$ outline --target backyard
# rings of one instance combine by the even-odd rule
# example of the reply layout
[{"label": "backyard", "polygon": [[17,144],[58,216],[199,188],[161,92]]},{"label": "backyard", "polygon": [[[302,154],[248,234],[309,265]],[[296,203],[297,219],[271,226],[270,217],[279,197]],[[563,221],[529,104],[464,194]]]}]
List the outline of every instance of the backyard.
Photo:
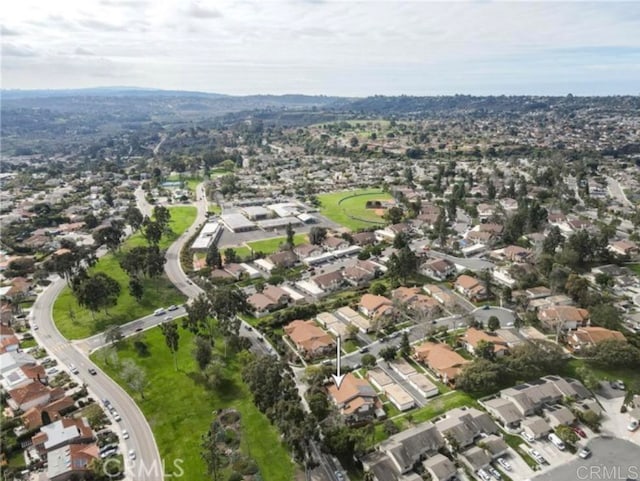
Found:
[{"label": "backyard", "polygon": [[361,190],[344,191],[318,195],[318,199],[321,204],[320,210],[321,214],[334,221],[352,230],[375,226],[382,226],[386,223],[375,209],[366,209],[366,201],[383,200],[391,200],[392,196],[388,193],[384,192],[379,189],[359,189]]},{"label": "backyard", "polygon": [[[105,330],[109,325],[116,324],[120,325],[149,314],[159,307],[184,302],[184,296],[180,294],[164,275],[158,278],[143,278],[144,294],[139,303],[128,291],[129,276],[119,265],[119,259],[125,250],[147,244],[141,233],[136,233],[123,244],[120,252],[110,253],[101,258],[91,270],[92,273],[103,272],[113,278],[119,283],[121,290],[117,305],[109,309],[95,314],[95,319],[89,310],[79,306],[70,288],[66,287],[57,298],[53,308],[53,318],[62,335],[69,339],[81,339]],[[165,249],[183,232],[193,223],[196,213],[196,208],[188,206],[170,207],[172,233],[163,237],[160,243],[160,248]]]},{"label": "backyard", "polygon": [[[177,354],[179,371],[175,370],[172,356],[166,345],[159,328],[154,328],[143,335],[139,340],[147,345],[147,353],[141,357],[132,345],[133,341],[124,342],[118,350],[119,360],[132,359],[145,370],[149,384],[142,399],[137,393],[133,393],[119,377],[117,366],[106,365],[100,355],[93,355],[93,360],[128,391],[137,402],[150,424],[161,455],[169,467],[175,459],[184,459],[185,479],[205,479],[205,464],[200,456],[201,436],[206,432],[216,410],[224,408],[235,408],[240,412],[242,425],[242,451],[256,461],[263,479],[267,481],[293,480],[295,467],[285,446],[281,443],[279,434],[266,418],[253,404],[248,389],[241,379],[242,355],[226,358],[223,384],[213,392],[202,384],[200,372],[191,354],[193,334],[180,328],[180,348]],[[218,339],[215,346],[221,358],[224,351],[223,341]]]}]

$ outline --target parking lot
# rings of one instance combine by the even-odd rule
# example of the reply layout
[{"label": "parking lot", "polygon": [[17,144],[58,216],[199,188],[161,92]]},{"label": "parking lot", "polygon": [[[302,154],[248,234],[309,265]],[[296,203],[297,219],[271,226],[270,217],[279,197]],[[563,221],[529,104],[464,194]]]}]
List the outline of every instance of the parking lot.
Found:
[{"label": "parking lot", "polygon": [[593,453],[588,459],[582,459],[576,456],[570,461],[534,477],[533,481],[562,481],[607,480],[640,480],[640,447],[626,440],[614,438],[608,438],[598,437],[586,443]]}]

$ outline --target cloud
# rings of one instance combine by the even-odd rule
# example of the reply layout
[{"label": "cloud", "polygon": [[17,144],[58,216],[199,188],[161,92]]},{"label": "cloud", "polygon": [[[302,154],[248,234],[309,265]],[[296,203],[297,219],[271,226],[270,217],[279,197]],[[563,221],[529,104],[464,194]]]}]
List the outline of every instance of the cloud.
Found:
[{"label": "cloud", "polygon": [[86,56],[93,56],[96,54],[90,50],[87,49],[82,47],[77,47],[74,52],[75,55]]},{"label": "cloud", "polygon": [[34,57],[38,55],[31,47],[25,46],[21,46],[10,43],[3,43],[2,48],[2,57]]},{"label": "cloud", "polygon": [[4,25],[0,25],[0,32],[2,37],[14,36],[18,36],[21,34],[17,31],[9,28]]},{"label": "cloud", "polygon": [[197,19],[219,18],[222,17],[222,13],[218,10],[210,7],[202,6],[200,2],[191,2],[186,12],[187,16]]}]

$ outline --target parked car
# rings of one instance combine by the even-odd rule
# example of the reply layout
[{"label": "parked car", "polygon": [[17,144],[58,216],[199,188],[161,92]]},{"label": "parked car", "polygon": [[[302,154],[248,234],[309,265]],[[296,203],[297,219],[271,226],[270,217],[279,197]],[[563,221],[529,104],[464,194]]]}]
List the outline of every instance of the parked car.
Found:
[{"label": "parked car", "polygon": [[113,416],[116,422],[120,422],[122,419],[118,413],[114,411]]},{"label": "parked car", "polygon": [[547,462],[545,458],[536,450],[534,449],[530,449],[529,452],[530,454],[538,464],[546,464]]},{"label": "parked car", "polygon": [[522,431],[521,434],[525,439],[526,440],[530,442],[534,442],[535,441],[535,437],[527,432],[526,431]]},{"label": "parked car", "polygon": [[616,381],[611,381],[610,384],[612,388],[620,390],[625,390],[626,388],[624,381],[620,380],[614,380]]},{"label": "parked car", "polygon": [[562,451],[566,448],[565,444],[559,436],[558,436],[554,433],[550,433],[548,436],[548,440],[554,444],[558,449]]},{"label": "parked car", "polygon": [[136,458],[136,454],[134,450],[132,449],[130,449],[128,453],[129,457],[131,460],[135,460]]},{"label": "parked car", "polygon": [[500,473],[493,467],[492,466],[488,466],[487,468],[488,472],[496,479],[501,481],[502,477]]},{"label": "parked car", "polygon": [[117,448],[111,448],[100,453],[100,457],[103,459],[114,455],[117,453]]},{"label": "parked car", "polygon": [[632,420],[627,427],[628,431],[630,431],[632,432],[638,429],[639,426],[639,422],[636,420]]},{"label": "parked car", "polygon": [[501,467],[508,471],[511,471],[511,466],[503,457],[497,459],[498,465],[499,463]]},{"label": "parked car", "polygon": [[484,481],[491,481],[491,478],[487,472],[483,469],[479,469],[477,472],[478,476]]},{"label": "parked car", "polygon": [[129,434],[127,430],[123,430],[122,433],[122,438],[125,439],[129,439]]},{"label": "parked car", "polygon": [[572,426],[572,430],[581,437],[584,438],[588,437],[587,436],[584,430],[579,427],[580,426]]},{"label": "parked car", "polygon": [[57,372],[58,374],[58,369],[54,367],[49,369],[46,372],[46,374],[51,376],[56,374]]},{"label": "parked car", "polygon": [[88,368],[88,372],[92,375],[96,375],[97,373],[96,369],[94,368]]},{"label": "parked car", "polygon": [[591,451],[588,447],[584,447],[578,452],[578,456],[583,459],[586,459],[591,456],[592,452]]}]

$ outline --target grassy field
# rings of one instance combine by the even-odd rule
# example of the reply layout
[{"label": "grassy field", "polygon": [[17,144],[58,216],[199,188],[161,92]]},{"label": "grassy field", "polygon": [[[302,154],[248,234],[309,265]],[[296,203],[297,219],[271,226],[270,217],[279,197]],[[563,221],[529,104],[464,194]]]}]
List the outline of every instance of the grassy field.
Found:
[{"label": "grassy field", "polygon": [[[132,359],[145,369],[150,384],[142,400],[138,394],[130,393],[136,400],[150,424],[161,455],[169,469],[175,459],[184,459],[185,479],[205,479],[205,465],[200,456],[200,441],[217,409],[233,407],[241,413],[243,434],[242,449],[256,461],[265,481],[278,481],[294,479],[294,467],[286,448],[281,442],[277,431],[252,403],[250,393],[240,377],[241,361],[229,357],[225,370],[225,383],[215,392],[206,389],[201,382],[197,366],[191,355],[192,334],[180,328],[180,348],[177,355],[179,371],[175,371],[172,357],[158,327],[144,333],[144,341],[148,347],[149,356],[140,357],[130,343],[125,343],[119,350],[119,359]],[[94,360],[111,376],[128,390],[118,376],[118,370],[100,363],[100,356],[94,356]],[[224,348],[221,340],[215,344],[222,354]]]},{"label": "grassy field", "polygon": [[582,367],[586,367],[591,374],[600,380],[622,380],[629,386],[637,384],[638,376],[637,370],[630,368],[608,368],[606,369],[582,359],[571,359],[566,365],[562,374],[569,377],[580,379],[580,377],[577,372],[578,368]]},{"label": "grassy field", "polygon": [[[321,214],[334,221],[352,230],[378,225],[382,225],[386,222],[371,209],[364,208],[368,200],[389,200],[393,198],[389,193],[383,192],[379,189],[359,189],[361,190],[344,191],[318,195],[318,198],[321,203]],[[348,216],[356,217],[363,220],[354,219]],[[341,203],[342,199],[346,199]]]},{"label": "grassy field", "polygon": [[[270,254],[276,252],[280,246],[280,245],[284,243],[287,238],[283,236],[281,237],[276,237],[252,242],[248,242],[247,245],[256,252],[262,252],[266,254]],[[307,242],[308,238],[307,234],[301,234],[294,234],[294,245],[298,245]]]},{"label": "grassy field", "polygon": [[[56,300],[53,310],[53,317],[60,332],[68,339],[80,339],[103,331],[108,325],[115,324],[119,325],[149,314],[158,307],[185,302],[184,298],[164,276],[156,279],[143,279],[144,289],[144,295],[140,303],[128,293],[129,277],[118,264],[122,252],[103,256],[90,272],[103,272],[117,280],[121,287],[121,292],[116,306],[108,310],[108,314],[101,312],[95,314],[95,321],[90,311],[79,306],[70,289],[66,287]],[[160,247],[165,249],[183,232],[193,223],[196,213],[195,207],[186,206],[170,207],[172,234],[165,235],[160,243]],[[141,245],[146,245],[146,241],[139,232],[127,240],[122,247],[122,251]]]},{"label": "grassy field", "polygon": [[639,276],[640,276],[640,264],[628,264],[627,267],[634,272]]}]

